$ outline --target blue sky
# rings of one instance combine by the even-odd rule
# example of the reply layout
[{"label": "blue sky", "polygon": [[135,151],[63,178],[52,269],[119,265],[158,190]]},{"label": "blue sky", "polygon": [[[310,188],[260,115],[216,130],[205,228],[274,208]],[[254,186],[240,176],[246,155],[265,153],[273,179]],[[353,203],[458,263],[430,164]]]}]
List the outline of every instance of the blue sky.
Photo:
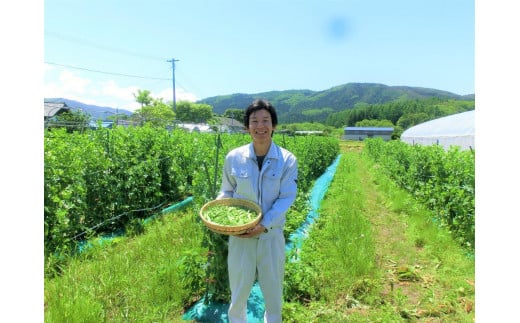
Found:
[{"label": "blue sky", "polygon": [[87,103],[131,110],[139,107],[132,95],[139,89],[151,91],[152,97],[171,101],[173,97],[172,65],[168,60],[175,59],[176,100],[196,100],[208,97],[236,93],[257,93],[274,90],[305,89],[317,91],[352,82],[365,82],[433,88],[463,95],[475,92],[475,6],[473,0],[405,0],[383,1],[367,0],[265,1],[105,1],[45,0],[44,5],[44,97],[63,97]]}]

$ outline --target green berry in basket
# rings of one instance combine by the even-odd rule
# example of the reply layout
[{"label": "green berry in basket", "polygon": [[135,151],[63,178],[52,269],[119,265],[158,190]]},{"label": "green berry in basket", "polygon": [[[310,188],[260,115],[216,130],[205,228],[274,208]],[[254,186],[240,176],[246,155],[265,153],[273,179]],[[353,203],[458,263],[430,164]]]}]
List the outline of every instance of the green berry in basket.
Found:
[{"label": "green berry in basket", "polygon": [[221,225],[230,226],[234,226],[243,225],[248,223],[254,220],[258,216],[255,212],[247,208],[239,206],[231,206],[218,205],[211,207],[206,211],[204,215],[207,220]]}]

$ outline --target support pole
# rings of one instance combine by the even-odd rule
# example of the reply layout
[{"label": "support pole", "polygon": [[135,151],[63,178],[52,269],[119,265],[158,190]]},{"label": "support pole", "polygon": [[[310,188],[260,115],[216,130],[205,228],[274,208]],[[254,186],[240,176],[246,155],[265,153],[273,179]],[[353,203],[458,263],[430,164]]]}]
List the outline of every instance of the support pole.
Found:
[{"label": "support pole", "polygon": [[173,92],[173,109],[175,113],[177,113],[176,106],[176,97],[175,80],[175,62],[178,61],[180,61],[173,58],[172,59],[167,61],[172,63],[172,74]]}]

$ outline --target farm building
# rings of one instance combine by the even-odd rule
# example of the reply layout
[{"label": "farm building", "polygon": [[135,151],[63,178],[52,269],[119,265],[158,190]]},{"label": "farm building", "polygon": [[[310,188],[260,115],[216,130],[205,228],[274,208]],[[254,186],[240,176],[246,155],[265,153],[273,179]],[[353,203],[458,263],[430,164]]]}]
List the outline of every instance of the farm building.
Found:
[{"label": "farm building", "polygon": [[217,132],[234,133],[240,133],[244,132],[245,127],[242,123],[236,120],[230,118],[222,117],[215,117],[216,123],[211,125],[206,123],[177,123],[176,126],[185,130],[189,132],[205,132],[205,133],[217,131]]},{"label": "farm building", "polygon": [[302,136],[309,135],[322,135],[324,134],[323,131],[311,130],[313,131],[294,131],[294,135],[304,135]]},{"label": "farm building", "polygon": [[475,139],[474,141],[475,132],[474,121],[475,111],[472,110],[428,121],[410,128],[404,131],[401,136],[401,141],[411,144],[431,145],[436,144],[440,145],[447,149],[452,145],[461,147],[462,150],[475,149]]},{"label": "farm building", "polygon": [[357,140],[361,141],[367,138],[374,138],[379,137],[386,141],[390,140],[393,132],[394,128],[390,127],[344,127],[344,134],[341,139],[350,140]]},{"label": "farm building", "polygon": [[201,132],[205,133],[212,132],[212,131],[211,127],[207,124],[205,124],[199,123],[201,124],[193,123],[178,123],[180,124],[176,124],[176,126],[185,130],[189,132]]},{"label": "farm building", "polygon": [[135,126],[138,124],[134,122],[129,120],[123,120],[119,119],[115,121],[101,121],[101,125],[99,128],[97,120],[91,120],[89,123],[89,128],[92,129],[97,129],[101,128],[110,129],[114,128],[116,125],[119,126],[127,127],[131,126]]},{"label": "farm building", "polygon": [[235,133],[241,133],[245,131],[245,127],[243,123],[234,119],[225,117],[213,117],[216,121],[216,125],[220,132]]},{"label": "farm building", "polygon": [[59,102],[55,103],[49,102],[44,102],[44,121],[46,121],[60,114],[71,111],[70,110],[70,106],[69,108],[65,103]]}]

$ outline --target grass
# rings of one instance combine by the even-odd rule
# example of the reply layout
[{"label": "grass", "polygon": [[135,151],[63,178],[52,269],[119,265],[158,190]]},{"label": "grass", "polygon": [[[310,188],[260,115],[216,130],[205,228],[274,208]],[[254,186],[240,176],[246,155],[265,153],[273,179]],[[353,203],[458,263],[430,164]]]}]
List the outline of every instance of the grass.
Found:
[{"label": "grass", "polygon": [[[361,152],[362,143],[342,143],[343,155],[334,178],[320,208],[320,215],[302,246],[298,263],[287,263],[286,278],[293,299],[284,303],[284,322],[474,322],[474,258],[456,244],[449,234],[430,221],[430,214],[405,193],[393,185]],[[185,286],[190,285],[200,289],[200,282],[186,282],[181,273],[181,259],[186,256],[204,258],[206,251],[201,246],[203,231],[197,219],[197,210],[190,208],[180,212],[168,214],[146,225],[144,234],[120,239],[108,246],[94,247],[69,262],[59,277],[45,279],[45,322],[182,322],[182,314],[191,296]],[[187,268],[193,272],[201,272],[203,268]]]},{"label": "grass", "polygon": [[373,167],[371,171],[373,184],[372,188],[376,203],[366,203],[373,206],[371,216],[373,227],[378,233],[376,241],[379,267],[384,268],[386,273],[384,291],[390,301],[395,300],[395,308],[403,318],[411,318],[458,322],[474,322],[475,289],[474,285],[475,269],[474,257],[456,243],[448,232],[440,228],[432,221],[433,215],[415,202],[412,198],[389,181],[379,172],[377,167]]},{"label": "grass", "polygon": [[187,210],[180,213],[173,213],[165,215],[159,220],[146,227],[146,234],[129,238],[124,238],[108,246],[92,248],[76,259],[71,260],[64,273],[59,277],[45,281],[45,322],[180,322],[183,309],[183,299],[187,297],[180,274],[178,260],[181,259],[185,250],[199,250],[202,256],[205,252],[200,247],[202,231],[195,221],[194,210]]},{"label": "grass", "polygon": [[448,232],[431,222],[431,214],[385,177],[361,152],[362,146],[358,143],[342,143],[343,156],[329,190],[322,203],[319,218],[302,248],[300,267],[304,267],[310,277],[302,280],[309,291],[306,301],[286,303],[284,309],[288,322],[339,322],[406,322],[410,321],[431,322],[475,322],[474,259],[453,240]]}]

